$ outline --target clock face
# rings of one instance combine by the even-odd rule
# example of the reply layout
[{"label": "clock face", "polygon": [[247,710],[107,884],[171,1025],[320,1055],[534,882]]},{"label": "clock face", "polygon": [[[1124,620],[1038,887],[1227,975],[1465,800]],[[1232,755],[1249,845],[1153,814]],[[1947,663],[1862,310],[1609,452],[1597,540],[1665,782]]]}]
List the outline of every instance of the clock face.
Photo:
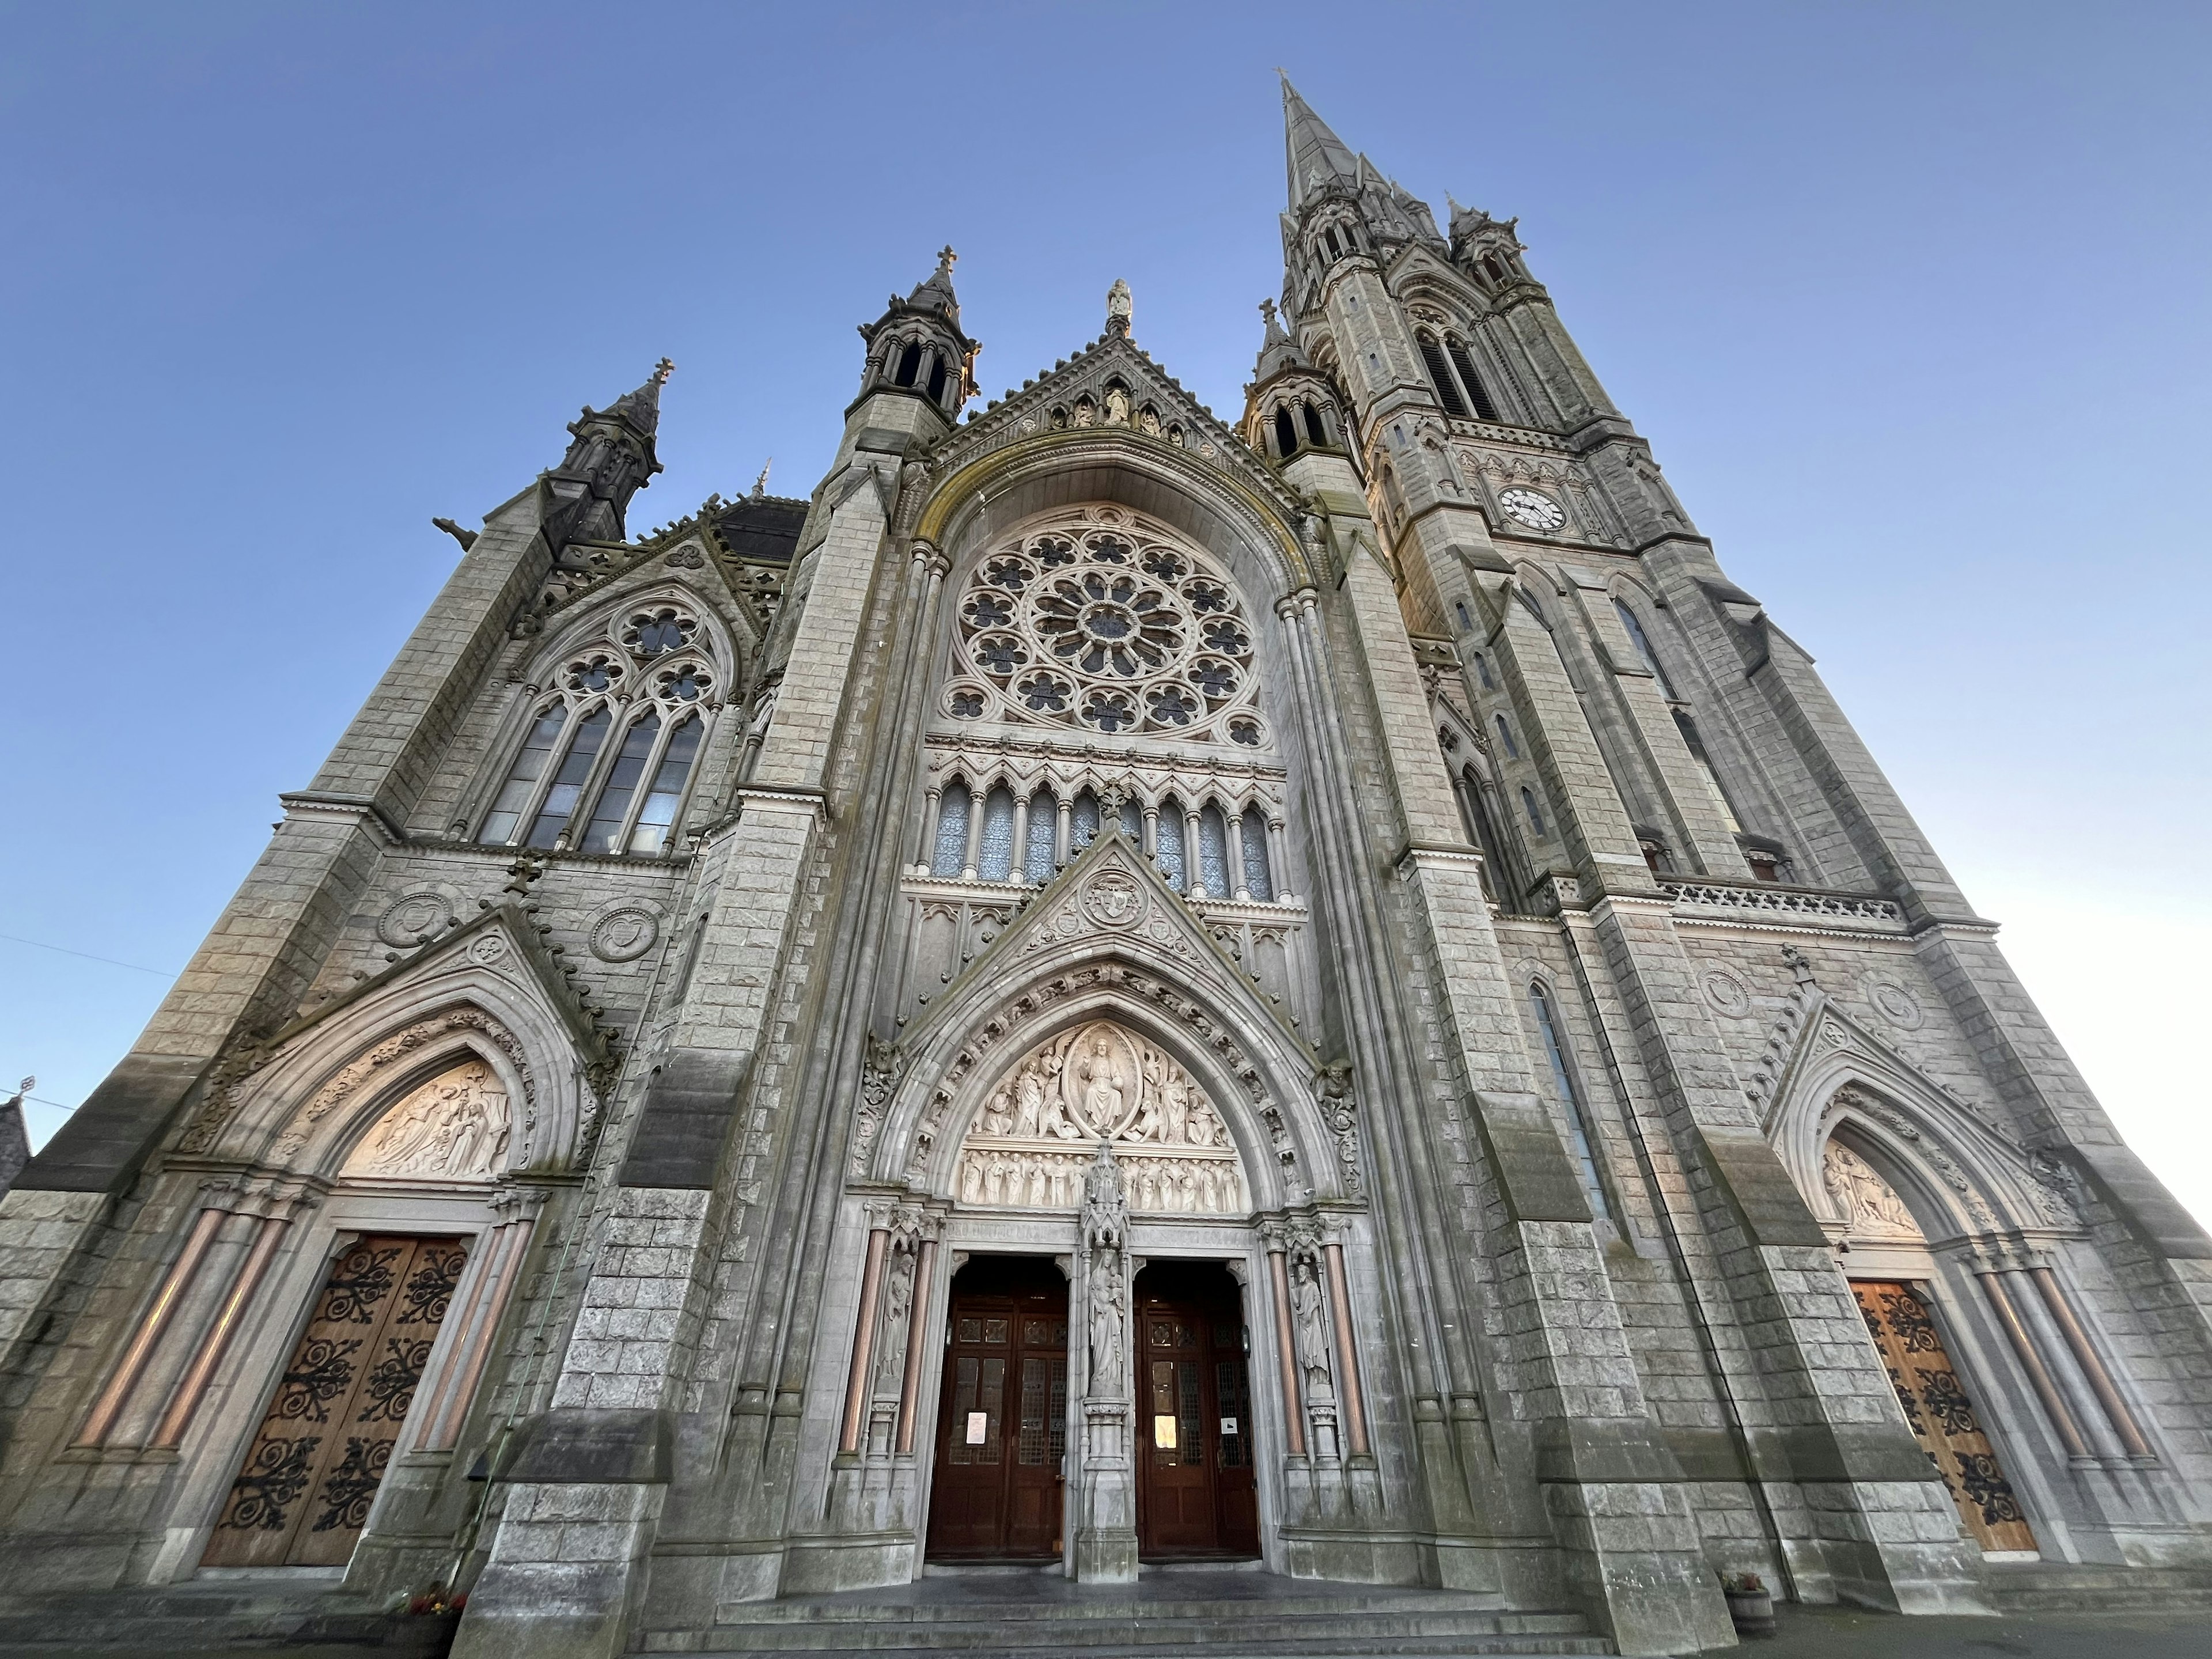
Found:
[{"label": "clock face", "polygon": [[1525,526],[1547,532],[1558,531],[1565,524],[1565,514],[1559,504],[1541,493],[1526,488],[1510,488],[1500,492],[1498,498],[1499,506],[1508,517]]}]

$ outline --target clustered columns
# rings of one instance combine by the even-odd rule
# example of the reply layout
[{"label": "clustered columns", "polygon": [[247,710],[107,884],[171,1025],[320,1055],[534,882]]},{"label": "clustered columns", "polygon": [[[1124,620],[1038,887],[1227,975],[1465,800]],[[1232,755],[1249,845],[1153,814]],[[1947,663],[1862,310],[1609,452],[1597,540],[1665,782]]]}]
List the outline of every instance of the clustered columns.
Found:
[{"label": "clustered columns", "polygon": [[1294,1461],[1310,1459],[1316,1472],[1334,1472],[1346,1458],[1368,1460],[1372,1456],[1358,1369],[1341,1243],[1326,1220],[1297,1219],[1263,1224],[1288,1451]]},{"label": "clustered columns", "polygon": [[[2112,1459],[2147,1467],[2158,1461],[2137,1419],[2121,1395],[2054,1270],[2044,1261],[1984,1256],[1974,1261],[1973,1270],[1995,1316],[2069,1459],[2076,1467],[2093,1467]],[[2080,1388],[2053,1362],[2061,1346],[2071,1357],[2091,1400],[2081,1399]],[[2039,1306],[2050,1322],[2046,1328],[2035,1317]]]},{"label": "clustered columns", "polygon": [[72,1443],[81,1448],[172,1449],[179,1445],[206,1388],[232,1343],[274,1255],[292,1223],[311,1212],[321,1200],[296,1182],[251,1182],[217,1178],[202,1185],[202,1204],[188,1235]]},{"label": "clustered columns", "polygon": [[929,1284],[933,1279],[937,1248],[936,1221],[915,1205],[882,1199],[866,1206],[869,1230],[838,1449],[841,1461],[866,1456],[874,1461],[914,1454]]}]

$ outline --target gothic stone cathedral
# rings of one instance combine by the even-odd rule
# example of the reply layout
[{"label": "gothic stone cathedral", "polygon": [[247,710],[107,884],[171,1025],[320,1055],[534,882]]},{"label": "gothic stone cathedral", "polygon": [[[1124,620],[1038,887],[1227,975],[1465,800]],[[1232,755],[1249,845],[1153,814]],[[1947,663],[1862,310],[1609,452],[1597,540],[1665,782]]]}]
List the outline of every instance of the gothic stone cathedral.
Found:
[{"label": "gothic stone cathedral", "polygon": [[449,580],[131,1052],[21,1177],[2,1206],[5,1556],[17,1584],[119,1600],[211,1581],[369,1607],[435,1583],[468,1587],[461,1656],[795,1646],[828,1593],[856,1620],[967,1562],[1126,1586],[1155,1565],[1252,1562],[1322,1623],[1198,1624],[1234,1640],[1668,1654],[1733,1640],[1721,1577],[1754,1572],[1785,1597],[1975,1612],[2038,1586],[2172,1583],[2212,1563],[2212,1244],[2119,1139],[1800,648],[1723,568],[1562,326],[1509,221],[1455,208],[1447,231],[1286,90],[1285,274],[1237,427],[1220,423],[1141,349],[1118,283],[1099,338],[981,411],[951,260],[874,321],[834,465],[806,501],[751,493],[632,540],[624,510],[652,474],[664,374],[575,422],[564,460],[488,514]]}]

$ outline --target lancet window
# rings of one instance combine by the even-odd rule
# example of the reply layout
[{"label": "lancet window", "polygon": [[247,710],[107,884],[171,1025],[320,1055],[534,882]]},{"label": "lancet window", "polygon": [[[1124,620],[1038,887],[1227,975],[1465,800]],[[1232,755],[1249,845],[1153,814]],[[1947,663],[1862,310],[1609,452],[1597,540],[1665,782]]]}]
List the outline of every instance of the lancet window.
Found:
[{"label": "lancet window", "polygon": [[1566,1121],[1570,1149],[1594,1216],[1600,1220],[1610,1220],[1610,1209],[1596,1161],[1586,1113],[1569,1063],[1549,996],[1540,981],[1530,981],[1528,995],[1554,1085]]},{"label": "lancet window", "polygon": [[696,647],[698,619],[676,605],[655,604],[618,617],[608,644],[576,650],[561,664],[550,694],[541,702],[479,827],[477,839],[486,844],[652,856],[666,851],[696,772],[708,717],[720,705],[720,672]]}]

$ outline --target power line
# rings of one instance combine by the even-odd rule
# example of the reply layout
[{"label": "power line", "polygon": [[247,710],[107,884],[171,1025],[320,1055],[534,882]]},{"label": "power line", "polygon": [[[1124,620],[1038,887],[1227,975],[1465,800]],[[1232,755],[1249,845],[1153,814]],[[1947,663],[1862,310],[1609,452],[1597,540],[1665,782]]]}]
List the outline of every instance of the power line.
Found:
[{"label": "power line", "polygon": [[0,939],[27,945],[173,980],[179,976],[174,973],[145,967],[52,945],[41,941],[9,934],[0,933]]}]

